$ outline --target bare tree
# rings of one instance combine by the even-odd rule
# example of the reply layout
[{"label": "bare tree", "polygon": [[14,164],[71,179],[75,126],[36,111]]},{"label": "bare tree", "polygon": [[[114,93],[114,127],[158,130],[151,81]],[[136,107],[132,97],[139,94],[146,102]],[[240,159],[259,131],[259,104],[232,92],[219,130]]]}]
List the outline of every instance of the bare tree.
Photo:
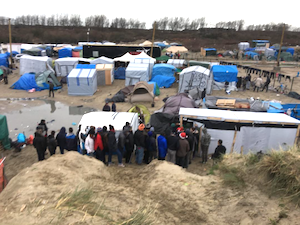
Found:
[{"label": "bare tree", "polygon": [[81,20],[80,15],[71,15],[69,21],[69,26],[73,26],[77,27],[82,25],[82,21]]}]

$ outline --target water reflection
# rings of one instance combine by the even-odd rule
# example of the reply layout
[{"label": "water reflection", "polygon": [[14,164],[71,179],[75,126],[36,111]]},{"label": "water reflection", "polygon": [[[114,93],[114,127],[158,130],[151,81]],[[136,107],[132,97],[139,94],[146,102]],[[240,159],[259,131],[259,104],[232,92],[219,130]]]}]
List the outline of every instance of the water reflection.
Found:
[{"label": "water reflection", "polygon": [[46,104],[50,104],[51,109],[50,113],[54,113],[56,109],[55,102],[57,101],[53,100],[44,100]]}]

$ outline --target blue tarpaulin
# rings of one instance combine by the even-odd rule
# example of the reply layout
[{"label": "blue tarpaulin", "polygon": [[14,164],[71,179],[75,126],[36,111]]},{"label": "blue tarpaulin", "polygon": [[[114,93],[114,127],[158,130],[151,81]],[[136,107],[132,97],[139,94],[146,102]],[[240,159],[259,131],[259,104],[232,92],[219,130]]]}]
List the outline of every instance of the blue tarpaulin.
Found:
[{"label": "blue tarpaulin", "polygon": [[285,111],[280,103],[276,102],[273,102],[265,101],[262,103],[267,103],[269,104],[269,108],[267,110],[268,113],[284,113]]},{"label": "blue tarpaulin", "polygon": [[[35,79],[35,74],[33,73],[26,73],[22,75],[19,80],[14,83],[10,88],[20,90],[25,90],[27,91],[31,89],[35,88],[36,91],[41,91],[47,89],[49,89],[49,84],[45,83],[43,83],[43,87],[38,86]],[[62,87],[54,87],[55,90],[60,88]]]},{"label": "blue tarpaulin", "polygon": [[9,65],[8,59],[8,55],[6,54],[0,54],[0,66],[3,66],[8,67]]},{"label": "blue tarpaulin", "polygon": [[157,75],[151,79],[152,82],[156,82],[156,83],[161,89],[162,87],[169,88],[175,81],[175,77],[173,76],[174,77],[159,75]]},{"label": "blue tarpaulin", "polygon": [[171,77],[173,77],[176,70],[176,69],[173,65],[167,64],[155,64],[153,68],[152,74],[152,78],[153,78],[158,75],[166,76]]},{"label": "blue tarpaulin", "polygon": [[250,51],[248,51],[243,54],[246,56],[250,56],[252,58],[256,55],[260,55],[258,53]]},{"label": "blue tarpaulin", "polygon": [[269,41],[267,40],[252,40],[253,43],[269,43]]},{"label": "blue tarpaulin", "polygon": [[213,74],[214,80],[217,82],[235,82],[237,81],[237,77],[238,71],[237,67],[233,65],[214,65],[211,70]]},{"label": "blue tarpaulin", "polygon": [[96,68],[96,64],[77,64],[76,67],[76,69],[95,69]]},{"label": "blue tarpaulin", "polygon": [[216,51],[216,49],[214,48],[204,48],[205,51]]},{"label": "blue tarpaulin", "polygon": [[288,109],[291,109],[291,117],[295,118],[296,119],[300,120],[300,104],[292,103],[288,104],[282,104],[282,106],[286,113]]},{"label": "blue tarpaulin", "polygon": [[114,78],[117,79],[124,79],[125,81],[125,74],[126,68],[122,67],[120,67],[114,70]]},{"label": "blue tarpaulin", "polygon": [[245,51],[255,51],[255,48],[246,48]]},{"label": "blue tarpaulin", "polygon": [[70,48],[64,48],[59,50],[58,51],[58,56],[59,58],[72,57],[72,49]]},{"label": "blue tarpaulin", "polygon": [[289,48],[285,51],[291,53],[292,57],[294,54],[294,48]]}]

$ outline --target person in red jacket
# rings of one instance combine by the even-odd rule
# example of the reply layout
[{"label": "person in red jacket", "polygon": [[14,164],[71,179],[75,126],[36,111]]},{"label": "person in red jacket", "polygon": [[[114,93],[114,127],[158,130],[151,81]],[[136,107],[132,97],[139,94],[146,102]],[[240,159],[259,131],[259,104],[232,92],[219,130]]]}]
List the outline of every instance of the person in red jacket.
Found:
[{"label": "person in red jacket", "polygon": [[102,129],[99,127],[98,126],[97,131],[94,141],[94,149],[96,154],[96,158],[101,161],[103,162],[105,161],[104,158],[105,160],[104,150],[101,134]]}]

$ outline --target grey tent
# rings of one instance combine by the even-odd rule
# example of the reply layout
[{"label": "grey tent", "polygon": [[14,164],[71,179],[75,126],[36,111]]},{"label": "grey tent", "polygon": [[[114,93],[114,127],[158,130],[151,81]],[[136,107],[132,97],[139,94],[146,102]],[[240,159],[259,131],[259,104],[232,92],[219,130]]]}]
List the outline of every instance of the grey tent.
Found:
[{"label": "grey tent", "polygon": [[178,115],[180,107],[181,108],[197,108],[195,103],[193,99],[189,97],[187,93],[180,93],[178,94],[170,97],[166,100],[165,104],[162,109],[163,114],[164,113],[167,113],[173,115]]}]

